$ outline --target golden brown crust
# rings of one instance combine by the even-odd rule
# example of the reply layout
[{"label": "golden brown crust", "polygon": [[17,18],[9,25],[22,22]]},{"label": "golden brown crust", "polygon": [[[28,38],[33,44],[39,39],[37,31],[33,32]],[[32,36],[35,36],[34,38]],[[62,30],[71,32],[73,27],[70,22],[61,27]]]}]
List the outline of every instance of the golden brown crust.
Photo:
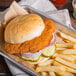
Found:
[{"label": "golden brown crust", "polygon": [[20,44],[15,44],[5,43],[4,49],[9,53],[21,53],[32,52],[36,52],[44,48],[48,45],[49,45],[50,42],[52,38],[52,34],[54,31],[54,23],[50,20],[46,19],[48,20],[44,20],[45,26],[45,28],[41,35],[42,36],[37,37],[33,39]]}]

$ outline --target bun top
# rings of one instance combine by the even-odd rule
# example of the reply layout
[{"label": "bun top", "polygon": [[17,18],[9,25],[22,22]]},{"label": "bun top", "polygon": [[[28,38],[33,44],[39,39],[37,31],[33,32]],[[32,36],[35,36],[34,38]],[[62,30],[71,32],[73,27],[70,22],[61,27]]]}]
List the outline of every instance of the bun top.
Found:
[{"label": "bun top", "polygon": [[35,14],[28,14],[26,15],[18,16],[9,22],[6,27],[4,34],[5,40],[6,42],[14,44],[18,43],[22,43],[26,41],[31,40],[36,37],[40,36],[43,31],[45,26],[43,21],[41,17]]}]

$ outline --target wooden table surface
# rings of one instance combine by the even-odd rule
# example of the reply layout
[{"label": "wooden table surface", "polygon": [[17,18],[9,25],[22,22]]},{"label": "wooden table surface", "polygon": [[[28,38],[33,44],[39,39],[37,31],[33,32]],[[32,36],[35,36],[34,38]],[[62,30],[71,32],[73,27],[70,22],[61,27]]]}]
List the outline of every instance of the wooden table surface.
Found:
[{"label": "wooden table surface", "polygon": [[[9,70],[2,56],[0,56],[0,76],[12,76],[12,75]],[[76,27],[76,19],[74,19],[72,15],[73,11],[72,7],[71,2],[71,0],[69,0],[70,2],[67,4],[62,8],[60,9],[67,8],[68,8],[70,13],[70,14],[72,25],[75,29]],[[1,9],[2,11],[2,8]]]}]

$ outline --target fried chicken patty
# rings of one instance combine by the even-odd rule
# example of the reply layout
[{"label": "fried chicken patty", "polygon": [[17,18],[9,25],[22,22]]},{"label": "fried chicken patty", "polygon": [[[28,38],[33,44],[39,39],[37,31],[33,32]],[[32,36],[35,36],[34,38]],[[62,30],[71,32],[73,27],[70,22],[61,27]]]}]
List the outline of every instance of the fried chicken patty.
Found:
[{"label": "fried chicken patty", "polygon": [[44,30],[40,36],[28,41],[26,41],[23,43],[15,44],[7,43],[5,42],[4,48],[7,52],[12,54],[15,53],[25,53],[32,52],[30,53],[36,52],[44,48],[51,43],[49,42],[51,41],[53,36],[52,35],[53,31],[54,33],[54,24],[52,20],[47,19],[45,20],[44,21],[45,25],[45,29]]}]

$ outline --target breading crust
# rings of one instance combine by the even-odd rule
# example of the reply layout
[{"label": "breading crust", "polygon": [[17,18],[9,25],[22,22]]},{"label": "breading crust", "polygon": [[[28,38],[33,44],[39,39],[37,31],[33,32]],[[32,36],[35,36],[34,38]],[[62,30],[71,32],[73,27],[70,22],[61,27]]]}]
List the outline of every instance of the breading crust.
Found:
[{"label": "breading crust", "polygon": [[44,48],[48,45],[50,44],[50,42],[52,39],[53,38],[52,33],[53,33],[55,29],[54,24],[52,20],[47,19],[45,20],[44,21],[45,25],[45,29],[44,30],[40,36],[28,41],[23,42],[25,43],[15,44],[5,43],[4,48],[7,52],[12,54],[15,53],[24,53],[31,52],[33,52],[31,53],[36,52]]}]

